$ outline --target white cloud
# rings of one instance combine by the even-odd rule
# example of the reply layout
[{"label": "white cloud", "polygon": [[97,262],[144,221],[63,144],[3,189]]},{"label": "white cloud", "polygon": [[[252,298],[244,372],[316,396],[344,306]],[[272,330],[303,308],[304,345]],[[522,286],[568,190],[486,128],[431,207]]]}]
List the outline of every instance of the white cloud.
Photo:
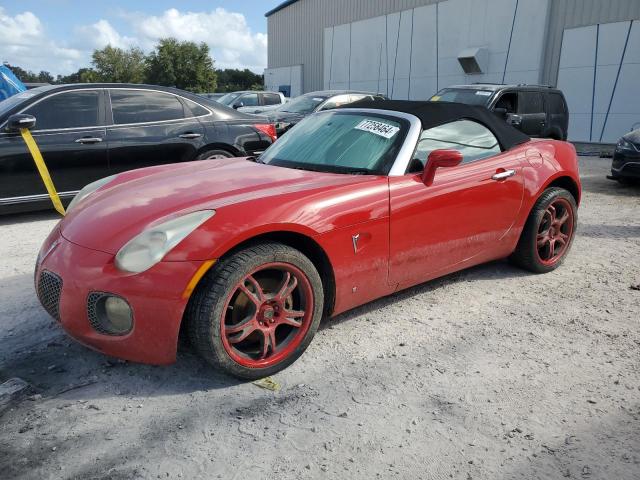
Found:
[{"label": "white cloud", "polygon": [[209,47],[217,68],[249,68],[260,74],[267,65],[267,35],[259,32],[252,32],[243,15],[218,8],[209,12],[182,12],[174,8],[166,10],[162,15],[157,16],[124,11],[120,16],[129,26],[131,36],[120,33],[107,19],[100,19],[94,23],[71,28],[71,35],[64,44],[54,41],[49,37],[41,20],[30,11],[11,16],[7,14],[4,8],[0,8],[0,60],[37,72],[41,70],[65,74],[90,66],[91,52],[96,48],[102,48],[107,45],[123,48],[137,46],[149,52],[161,38],[172,37],[182,41],[205,42]]},{"label": "white cloud", "polygon": [[172,37],[184,41],[203,42],[208,45],[218,68],[249,68],[260,72],[266,67],[267,59],[267,35],[263,33],[253,33],[247,24],[244,14],[230,12],[222,8],[218,8],[210,12],[181,12],[174,8],[165,11],[161,16],[148,16],[137,13],[124,15],[131,25],[142,46],[145,50],[151,49],[160,38]]},{"label": "white cloud", "polygon": [[102,19],[92,25],[82,26],[77,28],[77,34],[87,40],[89,44],[95,48],[102,48],[108,45],[115,47],[126,49],[136,44],[136,40],[137,39],[121,35],[115,29],[107,20]]},{"label": "white cloud", "polygon": [[20,13],[12,17],[7,14],[4,8],[0,7],[0,57],[0,61],[5,61],[37,72],[44,70],[59,72],[68,72],[74,70],[77,63],[82,56],[82,52],[77,49],[61,46],[47,38],[43,25],[39,18],[31,12]]}]

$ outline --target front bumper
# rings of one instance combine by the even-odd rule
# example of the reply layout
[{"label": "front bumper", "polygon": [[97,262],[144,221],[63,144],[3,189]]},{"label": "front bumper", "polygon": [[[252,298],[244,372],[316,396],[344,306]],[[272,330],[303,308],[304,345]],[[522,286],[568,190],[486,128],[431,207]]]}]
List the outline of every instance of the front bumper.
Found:
[{"label": "front bumper", "polygon": [[[173,262],[161,262],[142,274],[132,274],[119,271],[114,267],[114,255],[90,249],[74,244],[62,237],[56,228],[46,241],[41,250],[35,272],[35,287],[41,302],[47,311],[58,320],[69,335],[84,345],[108,355],[132,361],[153,364],[167,364],[175,362],[179,329],[188,298],[183,298],[184,289],[203,262],[197,261]],[[126,299],[133,311],[133,329],[124,336],[113,336],[100,333],[92,328],[88,316],[88,296],[94,292],[108,292]],[[51,274],[59,278],[59,283],[54,283],[54,289],[40,282],[51,281]],[[59,286],[59,294],[55,291]]]},{"label": "front bumper", "polygon": [[608,177],[614,179],[623,178],[640,178],[640,152],[616,149],[614,153],[611,170],[611,175]]}]

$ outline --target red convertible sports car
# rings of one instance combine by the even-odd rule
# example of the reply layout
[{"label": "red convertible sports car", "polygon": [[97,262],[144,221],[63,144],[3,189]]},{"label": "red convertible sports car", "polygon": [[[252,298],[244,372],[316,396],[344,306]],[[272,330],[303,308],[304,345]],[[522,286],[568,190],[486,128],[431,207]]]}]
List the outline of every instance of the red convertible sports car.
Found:
[{"label": "red convertible sports car", "polygon": [[199,353],[209,362],[234,376],[253,379],[272,374],[293,363],[309,345],[323,316],[335,315],[385,295],[470,266],[506,257],[527,270],[542,273],[555,269],[567,255],[574,235],[581,192],[576,153],[571,144],[552,140],[532,140],[481,107],[450,103],[385,101],[366,102],[315,114],[302,121],[260,156],[157,166],[123,173],[91,183],[80,192],[40,250],[36,268],[36,289],[42,305],[77,341],[107,354],[138,362],[165,364],[175,361],[178,336],[182,325]]}]

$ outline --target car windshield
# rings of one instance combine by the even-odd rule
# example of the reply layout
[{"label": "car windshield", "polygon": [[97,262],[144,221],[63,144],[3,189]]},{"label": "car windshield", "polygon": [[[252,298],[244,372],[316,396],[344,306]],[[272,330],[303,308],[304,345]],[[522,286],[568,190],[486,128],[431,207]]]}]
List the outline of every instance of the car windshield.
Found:
[{"label": "car windshield", "polygon": [[307,114],[313,112],[319,104],[325,101],[328,97],[324,96],[310,95],[302,95],[282,105],[278,110],[291,113],[303,113]]},{"label": "car windshield", "polygon": [[237,93],[228,93],[224,95],[217,99],[218,103],[221,103],[225,105],[231,105],[235,99],[236,99],[243,93],[239,93],[235,92]]},{"label": "car windshield", "polygon": [[494,92],[485,90],[479,90],[467,88],[445,88],[432,97],[431,97],[430,101],[441,101],[462,103],[472,105],[476,105],[487,106]]},{"label": "car windshield", "polygon": [[409,122],[389,115],[344,111],[331,111],[310,116],[306,118],[265,151],[260,158],[261,162],[276,166],[333,173],[360,174],[386,174],[403,142]]}]

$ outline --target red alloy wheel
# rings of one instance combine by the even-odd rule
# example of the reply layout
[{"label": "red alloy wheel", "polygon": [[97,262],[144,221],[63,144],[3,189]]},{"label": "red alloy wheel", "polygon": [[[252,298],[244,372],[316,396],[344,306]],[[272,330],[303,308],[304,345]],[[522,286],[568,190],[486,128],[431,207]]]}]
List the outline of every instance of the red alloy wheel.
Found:
[{"label": "red alloy wheel", "polygon": [[245,276],[228,295],[220,323],[223,346],[230,357],[240,365],[251,368],[266,368],[277,364],[291,355],[302,342],[312,322],[314,303],[312,287],[306,275],[298,268],[292,264],[275,262],[261,265]]},{"label": "red alloy wheel", "polygon": [[560,197],[554,200],[546,209],[540,222],[536,239],[537,246],[536,251],[541,262],[545,265],[550,266],[556,264],[563,256],[566,252],[570,244],[572,238],[574,225],[574,215],[572,206],[569,201]]}]

